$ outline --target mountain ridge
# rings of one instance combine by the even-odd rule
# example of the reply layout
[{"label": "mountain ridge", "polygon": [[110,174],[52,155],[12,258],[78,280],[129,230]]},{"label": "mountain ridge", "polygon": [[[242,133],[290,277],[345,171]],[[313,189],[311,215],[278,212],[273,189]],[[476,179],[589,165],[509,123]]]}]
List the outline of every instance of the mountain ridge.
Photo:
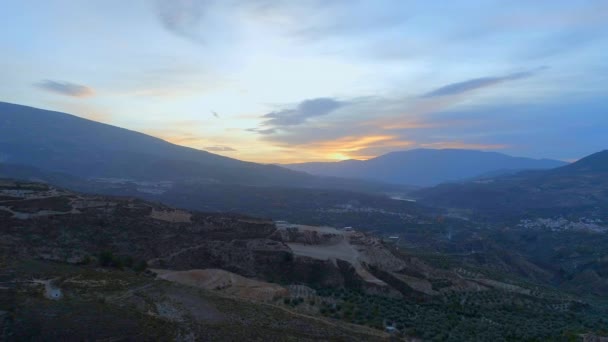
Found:
[{"label": "mountain ridge", "polygon": [[220,183],[265,186],[282,186],[344,188],[366,191],[375,191],[394,187],[376,182],[365,182],[342,179],[319,177],[269,164],[260,164],[238,160],[214,154],[206,151],[178,145],[138,132],[82,118],[69,114],[3,102],[0,102],[0,162],[34,167],[45,171],[63,173],[85,179],[94,178],[119,178],[156,181],[177,181],[192,180],[213,184]]},{"label": "mountain ridge", "polygon": [[351,160],[324,163],[322,162],[291,164],[281,165],[294,170],[306,172],[317,175],[330,176],[340,175],[344,177],[373,180],[399,184],[409,184],[419,186],[432,186],[444,182],[457,181],[476,177],[483,174],[503,170],[546,169],[562,166],[568,163],[549,159],[536,159],[520,157],[515,157],[500,153],[461,149],[413,149],[404,151],[394,151],[365,161]]},{"label": "mountain ridge", "polygon": [[504,212],[510,215],[519,215],[541,210],[546,215],[560,216],[568,212],[578,217],[592,216],[602,216],[601,208],[608,208],[608,151],[604,150],[590,155],[568,165],[548,170],[523,171],[518,173],[465,182],[439,185],[435,187],[419,190],[414,195],[425,204],[442,207],[478,210],[488,217],[494,216],[501,217]]}]

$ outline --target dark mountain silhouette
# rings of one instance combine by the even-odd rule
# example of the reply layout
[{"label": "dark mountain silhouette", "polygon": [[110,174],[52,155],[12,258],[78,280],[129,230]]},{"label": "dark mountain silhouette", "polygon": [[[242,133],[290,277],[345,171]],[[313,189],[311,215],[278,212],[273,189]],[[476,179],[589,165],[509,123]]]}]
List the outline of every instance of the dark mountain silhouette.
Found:
[{"label": "dark mountain silhouette", "polygon": [[92,178],[121,178],[150,181],[192,181],[200,183],[221,184],[239,184],[251,186],[278,186],[336,188],[365,191],[382,191],[386,189],[394,189],[394,186],[342,179],[318,177],[273,165],[266,165],[242,161],[191,148],[175,145],[161,139],[133,131],[85,119],[68,114],[13,104],[0,102],[0,163],[35,167],[41,171],[67,174],[85,179]]},{"label": "dark mountain silhouette", "polygon": [[608,150],[604,150],[588,156],[581,159],[576,162],[569,165],[561,168],[555,169],[555,173],[567,174],[572,173],[576,173],[580,174],[589,173],[593,174],[598,173],[608,173]]},{"label": "dark mountain silhouette", "polygon": [[456,149],[415,149],[407,151],[393,152],[365,161],[351,160],[329,163],[307,163],[283,165],[294,170],[307,172],[315,175],[347,177],[374,180],[398,184],[409,184],[419,186],[430,186],[445,182],[472,178],[483,174],[500,170],[504,173],[508,171],[520,171],[526,169],[548,169],[563,166],[565,162],[555,160],[514,157],[499,153]]}]

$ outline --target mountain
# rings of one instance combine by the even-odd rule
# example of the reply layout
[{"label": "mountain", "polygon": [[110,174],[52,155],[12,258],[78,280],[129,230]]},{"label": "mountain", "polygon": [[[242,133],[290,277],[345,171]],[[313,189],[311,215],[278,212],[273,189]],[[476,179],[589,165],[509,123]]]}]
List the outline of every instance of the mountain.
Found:
[{"label": "mountain", "polygon": [[577,216],[588,215],[597,216],[602,219],[608,208],[608,149],[591,155],[569,165],[549,170],[524,171],[509,175],[454,184],[442,184],[433,188],[423,189],[414,194],[423,203],[444,207],[470,209],[484,213],[488,216],[499,217],[503,214],[517,215],[537,213],[541,212],[548,216],[563,215],[572,215]]},{"label": "mountain", "polygon": [[113,178],[143,181],[187,181],[210,184],[240,184],[250,186],[283,186],[319,188],[338,188],[363,191],[394,190],[396,186],[334,178],[324,178],[290,170],[273,165],[265,165],[242,161],[191,148],[176,145],[157,138],[133,131],[81,118],[68,114],[12,104],[0,102],[0,163],[34,167],[43,171],[65,174],[85,179],[96,178]]},{"label": "mountain", "polygon": [[604,150],[599,152],[598,152],[581,159],[576,162],[564,167],[555,170],[556,173],[560,173],[565,174],[569,173],[588,174],[608,173],[608,150]]},{"label": "mountain", "polygon": [[529,169],[548,169],[566,165],[565,162],[555,160],[514,157],[499,153],[456,149],[416,149],[406,151],[392,152],[366,161],[350,160],[326,163],[305,163],[282,165],[293,170],[306,172],[317,175],[346,177],[373,180],[398,184],[408,184],[418,186],[432,186],[443,182],[456,181],[475,177],[485,173],[501,170],[501,172]]}]

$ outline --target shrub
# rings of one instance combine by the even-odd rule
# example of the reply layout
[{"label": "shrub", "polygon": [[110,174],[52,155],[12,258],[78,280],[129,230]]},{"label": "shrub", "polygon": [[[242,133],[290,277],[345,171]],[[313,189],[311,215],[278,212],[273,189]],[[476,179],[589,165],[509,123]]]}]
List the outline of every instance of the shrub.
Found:
[{"label": "shrub", "polygon": [[112,267],[121,269],[124,267],[131,268],[137,272],[143,271],[147,268],[147,264],[145,260],[134,261],[133,257],[129,256],[124,256],[122,257],[114,255],[111,251],[101,251],[98,256],[98,264],[103,267]]},{"label": "shrub", "polygon": [[91,263],[91,259],[90,256],[86,255],[80,262],[81,265],[87,265]]},{"label": "shrub", "polygon": [[142,272],[146,270],[148,266],[147,262],[144,260],[138,260],[138,261],[134,263],[133,268],[134,271],[138,272]]},{"label": "shrub", "polygon": [[123,266],[120,259],[113,255],[113,253],[109,251],[103,251],[99,254],[98,258],[98,262],[100,266],[105,267],[115,267],[119,268]]},{"label": "shrub", "polygon": [[134,259],[130,256],[124,256],[121,261],[122,265],[123,265],[128,268],[132,268],[134,263]]}]

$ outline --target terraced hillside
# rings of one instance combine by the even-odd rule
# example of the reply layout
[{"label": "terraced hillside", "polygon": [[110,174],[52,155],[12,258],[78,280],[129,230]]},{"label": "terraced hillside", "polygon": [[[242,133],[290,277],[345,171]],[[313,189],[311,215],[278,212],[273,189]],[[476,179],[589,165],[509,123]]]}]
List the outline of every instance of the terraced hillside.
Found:
[{"label": "terraced hillside", "polygon": [[[220,267],[258,278],[289,278],[276,265],[291,260],[289,249],[278,242],[265,238],[276,230],[272,222],[237,216],[206,215],[180,211],[141,201],[80,195],[33,183],[19,183],[3,181],[0,185],[2,195],[0,205],[1,220],[0,271],[0,331],[5,340],[44,339],[77,340],[94,338],[113,340],[198,340],[239,339],[284,341],[287,336],[294,340],[383,340],[387,335],[383,332],[320,319],[292,311],[282,305],[274,305],[271,298],[242,296],[257,286],[283,289],[278,299],[289,296],[289,291],[280,286],[231,274],[243,282],[240,293],[217,287],[204,288],[181,282],[170,276],[155,277],[155,273],[145,269],[148,264],[177,269]],[[299,270],[305,270],[308,265],[304,262]]]},{"label": "terraced hillside", "polygon": [[[44,184],[2,181],[0,187],[0,312],[3,337],[8,340],[37,339],[41,338],[130,340],[163,339],[192,340],[242,339],[259,340],[380,340],[390,338],[383,330],[390,330],[393,338],[414,338],[460,340],[472,337],[539,339],[599,330],[605,323],[603,307],[586,302],[575,295],[559,292],[532,283],[516,282],[460,267],[437,268],[366,233],[323,227],[300,226],[231,214],[210,214],[174,209],[163,205],[134,199],[84,195],[54,188]],[[530,326],[550,324],[550,328],[520,332],[518,327],[525,323]],[[532,317],[517,315],[518,310],[529,312]],[[451,329],[456,333],[445,336],[438,334]]]}]

